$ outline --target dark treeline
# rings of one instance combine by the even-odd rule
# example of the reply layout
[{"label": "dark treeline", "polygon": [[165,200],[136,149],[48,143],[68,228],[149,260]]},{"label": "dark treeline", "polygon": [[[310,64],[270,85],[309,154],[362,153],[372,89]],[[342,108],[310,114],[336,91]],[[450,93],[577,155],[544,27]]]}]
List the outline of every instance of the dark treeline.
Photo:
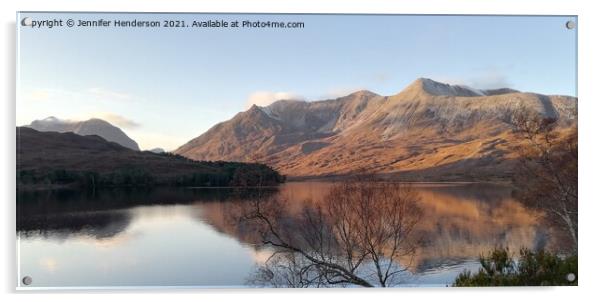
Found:
[{"label": "dark treeline", "polygon": [[175,154],[167,153],[156,154],[148,151],[135,151],[107,141],[97,136],[82,136],[71,133],[41,132],[25,127],[17,127],[17,167],[16,176],[19,190],[72,187],[87,188],[114,187],[147,187],[160,185],[167,186],[197,186],[201,187],[232,186],[273,186],[284,181],[284,177],[267,165],[256,163],[195,161]]},{"label": "dark treeline", "polygon": [[180,172],[176,170],[165,173],[156,174],[144,167],[138,166],[123,167],[108,173],[101,173],[94,171],[82,171],[62,169],[47,169],[21,170],[17,171],[17,183],[24,186],[31,185],[64,186],[70,186],[88,188],[113,187],[141,187],[161,185],[172,186],[205,186],[209,187],[224,186],[271,186],[284,182],[285,177],[266,165],[249,163],[225,162],[197,162],[204,167],[199,172],[189,171]]}]

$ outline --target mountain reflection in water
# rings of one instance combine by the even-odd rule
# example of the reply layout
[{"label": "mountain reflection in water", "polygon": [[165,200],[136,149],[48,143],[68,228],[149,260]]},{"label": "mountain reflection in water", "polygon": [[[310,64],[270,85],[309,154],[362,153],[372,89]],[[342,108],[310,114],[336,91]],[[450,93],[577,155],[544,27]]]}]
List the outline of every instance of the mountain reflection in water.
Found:
[{"label": "mountain reflection in water", "polygon": [[[34,286],[245,286],[256,267],[271,255],[270,249],[262,245],[260,236],[254,228],[241,222],[242,208],[251,200],[258,198],[280,197],[288,200],[286,210],[291,216],[298,212],[303,201],[310,200],[318,205],[333,184],[324,182],[285,183],[279,188],[255,189],[160,188],[151,190],[129,189],[104,190],[95,192],[63,191],[49,192],[19,192],[17,210],[17,230],[19,238],[20,273],[33,277]],[[557,245],[553,235],[536,220],[536,215],[511,198],[510,188],[498,185],[480,184],[416,184],[423,215],[414,232],[420,239],[415,256],[411,262],[400,259],[402,265],[411,264],[407,283],[422,285],[439,285],[451,283],[456,275],[464,269],[476,269],[478,256],[497,246],[506,246],[515,251],[521,247],[554,249]]]}]

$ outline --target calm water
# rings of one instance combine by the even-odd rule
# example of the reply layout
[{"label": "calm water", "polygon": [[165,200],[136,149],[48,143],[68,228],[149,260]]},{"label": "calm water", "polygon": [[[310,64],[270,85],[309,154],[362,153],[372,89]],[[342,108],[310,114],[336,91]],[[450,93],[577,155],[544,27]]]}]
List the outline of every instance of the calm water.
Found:
[{"label": "calm water", "polygon": [[[271,250],[259,244],[257,234],[238,225],[235,208],[256,194],[257,190],[163,188],[152,190],[111,190],[92,192],[32,192],[19,194],[18,211],[18,241],[20,264],[20,276],[31,276],[34,281],[30,287],[79,286],[93,287],[114,286],[248,286],[254,272],[271,254]],[[463,185],[438,184],[434,185],[417,185],[424,214],[416,230],[422,240],[404,282],[408,286],[444,285],[453,282],[456,275],[465,269],[474,270],[478,268],[477,256],[498,245],[508,246],[513,250],[523,247],[534,248],[554,246],[554,240],[536,220],[534,215],[511,198],[509,187],[479,184]],[[288,198],[291,209],[306,199],[320,200],[332,184],[316,182],[286,183],[277,189],[263,190],[262,196],[280,196]]]}]

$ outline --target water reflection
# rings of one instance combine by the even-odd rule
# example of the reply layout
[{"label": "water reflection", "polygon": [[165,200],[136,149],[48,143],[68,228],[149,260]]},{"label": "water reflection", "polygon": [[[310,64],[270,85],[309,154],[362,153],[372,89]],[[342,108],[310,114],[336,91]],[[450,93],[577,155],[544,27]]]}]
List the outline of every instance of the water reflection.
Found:
[{"label": "water reflection", "polygon": [[274,188],[239,190],[235,189],[209,189],[203,188],[195,189],[181,188],[135,189],[124,189],[105,190],[95,191],[77,191],[69,190],[47,191],[19,192],[17,199],[17,231],[21,237],[43,237],[53,239],[63,239],[69,236],[78,235],[93,237],[99,239],[115,236],[124,231],[130,223],[133,215],[145,217],[145,212],[131,210],[141,206],[178,205],[190,205],[194,203],[225,202],[248,199],[257,194],[260,189],[262,196],[268,196],[278,191]]},{"label": "water reflection", "polygon": [[[17,231],[20,238],[21,272],[36,275],[34,286],[102,286],[141,285],[244,286],[257,265],[264,262],[272,253],[261,244],[261,237],[257,230],[240,221],[245,204],[259,196],[280,196],[287,199],[286,211],[294,215],[300,210],[302,202],[309,199],[318,204],[330,187],[328,182],[285,183],[280,189],[257,190],[164,188],[151,190],[109,190],[93,192],[19,192],[18,199]],[[476,267],[475,261],[479,255],[497,245],[505,245],[515,250],[521,247],[555,249],[558,245],[554,235],[537,221],[535,213],[528,211],[512,199],[509,188],[495,185],[444,185],[427,184],[415,186],[420,196],[420,207],[424,215],[414,231],[420,240],[412,262],[410,283],[429,284],[449,283],[459,270]]]},{"label": "water reflection", "polygon": [[[420,197],[419,205],[424,214],[413,235],[420,239],[415,254],[404,259],[397,259],[403,266],[407,266],[414,275],[427,275],[437,271],[443,275],[450,271],[458,273],[465,268],[473,269],[479,265],[475,262],[479,256],[498,246],[507,246],[513,251],[517,251],[522,247],[535,249],[542,248],[555,249],[556,245],[549,231],[538,222],[536,213],[527,210],[520,204],[511,198],[511,191],[509,187],[497,185],[471,184],[425,184],[414,186]],[[327,183],[294,183],[283,188],[280,195],[291,202],[278,204],[279,207],[285,207],[289,217],[282,219],[289,229],[284,233],[303,233],[309,226],[294,218],[299,212],[304,200],[310,200],[318,206],[332,185]],[[233,223],[232,216],[240,216],[244,211],[239,204],[214,204],[204,207],[198,213],[219,230],[250,244],[260,244],[262,239],[255,227]],[[455,275],[447,274],[445,281],[439,281],[431,275],[426,278],[409,278],[411,282],[449,282]],[[293,259],[298,266],[299,259]],[[295,222],[300,225],[291,227]]]},{"label": "water reflection", "polygon": [[[421,185],[415,186],[420,196],[420,206],[424,213],[421,223],[417,225],[417,231],[422,239],[418,257],[426,262],[431,262],[437,259],[453,259],[474,258],[496,245],[506,245],[515,251],[521,247],[538,248],[553,248],[555,244],[548,231],[538,222],[536,213],[525,209],[522,205],[511,198],[511,191],[508,187],[496,185],[472,184],[468,185]],[[237,229],[237,225],[232,223],[232,217],[239,210],[237,204],[225,203],[211,203],[194,206],[200,218],[212,224],[218,230],[250,243],[258,243],[258,237],[246,229]],[[303,200],[320,200],[331,186],[327,183],[291,183],[282,188],[281,195],[293,202],[285,203],[294,214]]]}]

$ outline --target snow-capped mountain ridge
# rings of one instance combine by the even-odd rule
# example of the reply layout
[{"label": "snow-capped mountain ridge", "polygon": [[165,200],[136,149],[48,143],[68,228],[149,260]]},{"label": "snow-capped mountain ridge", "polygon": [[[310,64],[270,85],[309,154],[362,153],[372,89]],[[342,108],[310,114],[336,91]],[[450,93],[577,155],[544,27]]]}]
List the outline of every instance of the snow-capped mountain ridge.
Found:
[{"label": "snow-capped mountain ridge", "polygon": [[41,120],[35,120],[29,125],[24,126],[43,132],[72,132],[81,135],[97,135],[108,141],[117,143],[130,149],[138,151],[139,147],[137,143],[126,135],[121,129],[101,119],[94,118],[84,121],[79,121],[63,120],[53,116],[51,116]]},{"label": "snow-capped mountain ridge", "polygon": [[[454,173],[480,173],[484,171],[505,171],[486,166],[485,162],[494,162],[507,168],[507,161],[515,155],[511,149],[512,134],[507,115],[518,110],[532,110],[546,116],[558,118],[563,126],[573,125],[576,121],[576,98],[564,96],[549,96],[531,93],[524,93],[507,88],[484,90],[456,85],[445,84],[428,79],[419,78],[396,95],[383,96],[367,91],[360,91],[335,99],[312,101],[281,100],[265,107],[254,106],[246,112],[241,112],[230,120],[220,123],[176,150],[178,154],[197,160],[257,161],[271,165],[283,173],[294,176],[342,175],[361,168],[380,173],[399,173],[453,164]],[[492,140],[500,141],[493,147],[489,146]]]},{"label": "snow-capped mountain ridge", "polygon": [[502,87],[494,89],[480,89],[465,85],[454,85],[440,82],[427,78],[418,78],[403,91],[420,91],[427,94],[435,96],[471,97],[486,96],[510,93],[516,93],[521,92],[506,87]]}]

